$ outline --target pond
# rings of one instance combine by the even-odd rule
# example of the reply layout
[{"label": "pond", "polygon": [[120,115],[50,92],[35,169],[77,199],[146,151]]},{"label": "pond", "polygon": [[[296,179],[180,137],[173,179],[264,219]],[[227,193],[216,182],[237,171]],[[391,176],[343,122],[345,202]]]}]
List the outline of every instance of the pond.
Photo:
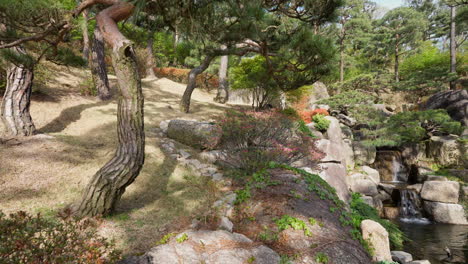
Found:
[{"label": "pond", "polygon": [[[413,254],[413,259],[418,260],[427,259],[433,264],[444,264],[448,263],[463,264],[468,263],[468,226],[458,225],[437,224],[433,223],[429,224],[420,224],[399,222],[400,229],[412,240],[405,243],[403,251]],[[453,257],[451,260],[447,259],[447,255],[444,249],[447,246],[452,253]]]}]

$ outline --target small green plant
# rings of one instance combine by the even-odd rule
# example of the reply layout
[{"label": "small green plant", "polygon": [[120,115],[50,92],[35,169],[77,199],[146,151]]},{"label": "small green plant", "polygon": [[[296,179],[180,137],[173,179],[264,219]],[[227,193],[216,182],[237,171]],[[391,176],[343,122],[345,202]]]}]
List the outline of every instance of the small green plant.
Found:
[{"label": "small green plant", "polygon": [[309,218],[309,222],[312,226],[313,225],[317,224],[317,220],[315,218],[311,217]]},{"label": "small green plant", "polygon": [[278,239],[278,233],[275,232],[271,230],[267,227],[265,225],[264,230],[264,231],[259,234],[259,238],[260,240],[268,242],[269,241],[277,241]]},{"label": "small green plant", "polygon": [[188,235],[185,233],[183,233],[183,234],[176,238],[176,242],[179,243],[181,243],[187,240],[188,240]]},{"label": "small green plant", "polygon": [[329,121],[331,120],[326,119],[324,115],[319,114],[312,116],[312,120],[314,123],[315,128],[320,131],[323,132],[327,131],[331,122]]},{"label": "small green plant", "polygon": [[247,261],[249,264],[254,263],[254,261],[257,259],[253,256],[252,256],[248,258]]},{"label": "small green plant", "polygon": [[280,263],[278,264],[292,264],[292,259],[287,255],[281,255],[280,258]]},{"label": "small green plant", "polygon": [[81,95],[86,96],[96,96],[97,94],[97,90],[91,77],[88,77],[83,80],[83,81],[79,83],[80,93]]},{"label": "small green plant", "polygon": [[327,255],[325,253],[319,252],[315,255],[315,261],[319,263],[324,263],[324,264],[328,263],[329,259]]},{"label": "small green plant", "polygon": [[167,244],[172,237],[176,236],[176,233],[169,233],[165,235],[155,244],[158,245]]},{"label": "small green plant", "polygon": [[251,188],[249,184],[247,184],[244,189],[236,190],[235,192],[237,196],[236,195],[236,199],[234,203],[236,205],[240,204],[246,201],[251,198]]},{"label": "small green plant", "polygon": [[305,235],[308,236],[312,236],[312,234],[309,228],[305,223],[305,222],[301,220],[294,217],[292,217],[288,215],[283,215],[282,218],[276,220],[275,222],[279,229],[281,231],[285,230],[289,228],[293,228],[295,230],[303,230]]}]

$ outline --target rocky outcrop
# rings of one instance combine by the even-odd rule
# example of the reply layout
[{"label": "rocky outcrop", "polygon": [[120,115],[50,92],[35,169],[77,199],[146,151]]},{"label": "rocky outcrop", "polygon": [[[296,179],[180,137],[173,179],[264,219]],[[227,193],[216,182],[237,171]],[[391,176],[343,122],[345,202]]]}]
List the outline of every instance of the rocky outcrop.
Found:
[{"label": "rocky outcrop", "polygon": [[458,166],[463,165],[467,163],[466,158],[466,148],[465,144],[459,141],[457,136],[449,135],[451,136],[432,136],[426,145],[426,154],[427,158],[434,160],[434,162],[446,167],[453,166]]},{"label": "rocky outcrop", "polygon": [[185,120],[172,120],[168,123],[167,132],[168,137],[186,145],[199,149],[207,149],[213,148],[218,145],[220,141],[222,133],[221,129],[217,126],[211,123],[207,122],[201,122]]},{"label": "rocky outcrop", "polygon": [[366,175],[359,173],[355,173],[350,176],[350,187],[353,192],[357,192],[366,195],[370,196],[374,196],[378,194],[377,185],[374,181],[370,179],[368,175]]},{"label": "rocky outcrop", "polygon": [[[270,177],[269,181],[282,183],[260,188],[251,188],[251,198],[238,206],[238,210],[234,217],[234,232],[241,233],[259,242],[263,242],[277,252],[283,254],[290,253],[297,256],[293,263],[304,263],[315,264],[315,256],[319,253],[325,254],[329,258],[329,263],[346,264],[366,264],[371,263],[370,258],[358,241],[351,238],[349,226],[342,225],[339,219],[342,211],[346,209],[339,206],[328,197],[325,185],[321,184],[319,178],[312,181],[305,181],[306,176],[297,174],[287,170],[276,169],[269,172]],[[303,228],[299,227],[296,229],[288,225],[291,221],[303,224]],[[278,222],[282,218],[282,225]],[[329,210],[332,206],[335,210]],[[280,225],[284,229],[279,229]],[[319,194],[324,196],[320,198]]]},{"label": "rocky outcrop", "polygon": [[353,149],[355,160],[356,163],[362,165],[370,165],[374,163],[376,156],[377,151],[375,147],[362,145],[362,143],[358,141],[354,141],[353,144]]},{"label": "rocky outcrop", "polygon": [[437,202],[448,203],[458,203],[459,195],[459,189],[460,187],[458,182],[452,181],[426,181],[423,185],[421,192],[421,196],[424,200]]},{"label": "rocky outcrop", "polygon": [[455,224],[460,224],[467,225],[468,223],[464,213],[464,209],[462,205],[436,202],[424,201],[424,209],[426,213],[430,215],[433,220],[440,223]]},{"label": "rocky outcrop", "polygon": [[348,190],[347,176],[347,172],[345,167],[341,164],[335,163],[321,163],[320,166],[321,171],[317,174],[335,189],[339,198],[344,201],[348,201],[350,198],[350,194]]},{"label": "rocky outcrop", "polygon": [[451,91],[446,91],[440,92],[430,97],[427,101],[420,105],[421,110],[440,109],[445,109],[452,118],[465,124],[465,126],[468,126],[468,90],[453,90]]},{"label": "rocky outcrop", "polygon": [[377,262],[382,261],[391,261],[392,259],[390,251],[390,246],[389,242],[388,233],[384,227],[378,223],[374,221],[370,220],[365,220],[361,222],[361,228],[362,234],[364,239],[369,242],[370,246],[374,249],[374,254],[372,260]]},{"label": "rocky outcrop", "polygon": [[167,264],[191,263],[196,264],[202,263],[211,264],[243,264],[252,261],[263,264],[279,263],[280,259],[279,255],[271,249],[263,245],[258,244],[241,234],[218,230],[219,231],[191,231],[183,232],[167,243],[156,247],[152,249],[144,255],[135,259],[134,264],[158,264],[162,263]]},{"label": "rocky outcrop", "polygon": [[330,97],[325,84],[319,81],[318,81],[313,84],[313,89],[309,97],[309,106],[311,106],[320,100],[329,98]]}]

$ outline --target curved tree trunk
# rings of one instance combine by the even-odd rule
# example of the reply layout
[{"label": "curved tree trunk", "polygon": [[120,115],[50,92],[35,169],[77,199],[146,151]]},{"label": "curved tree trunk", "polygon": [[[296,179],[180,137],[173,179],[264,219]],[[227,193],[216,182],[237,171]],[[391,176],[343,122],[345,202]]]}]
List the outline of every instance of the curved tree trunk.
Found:
[{"label": "curved tree trunk", "polygon": [[[229,98],[228,83],[227,79],[228,61],[228,57],[227,55],[223,55],[220,60],[219,75],[218,73],[219,79],[219,84],[217,94],[214,100],[216,102],[221,103],[223,104],[227,102]],[[223,45],[220,49],[225,50],[227,47]]]},{"label": "curved tree trunk", "polygon": [[[5,92],[1,106],[1,115],[7,134],[13,136],[30,136],[35,134],[36,130],[30,114],[30,100],[34,75],[33,68],[25,65],[17,65],[10,63],[7,67],[7,83]],[[18,46],[9,49],[19,54],[26,55],[25,51],[22,47]]]},{"label": "curved tree trunk", "polygon": [[106,215],[112,212],[124,192],[126,187],[132,183],[138,175],[144,163],[144,153],[145,139],[144,132],[143,97],[140,78],[136,66],[136,59],[132,43],[121,34],[116,23],[127,18],[132,14],[134,8],[132,4],[115,0],[88,0],[81,4],[77,12],[97,3],[112,5],[101,12],[95,17],[106,42],[112,47],[112,60],[118,81],[118,86],[120,90],[120,96],[118,104],[118,124],[117,128],[118,140],[118,146],[114,155],[93,177],[85,189],[82,200],[77,209],[77,213],[82,216]]},{"label": "curved tree trunk", "polygon": [[92,46],[92,51],[90,59],[90,66],[94,85],[95,85],[99,99],[103,100],[107,100],[111,98],[110,88],[108,78],[106,66],[105,61],[104,42],[102,34],[97,26],[94,31],[94,36]]},{"label": "curved tree trunk", "polygon": [[196,79],[198,75],[202,73],[207,69],[214,57],[215,56],[209,55],[208,54],[202,63],[202,64],[197,67],[192,69],[189,73],[187,86],[185,90],[182,98],[180,104],[180,108],[182,112],[188,113],[190,109],[190,106],[191,96],[193,92],[196,87]]}]

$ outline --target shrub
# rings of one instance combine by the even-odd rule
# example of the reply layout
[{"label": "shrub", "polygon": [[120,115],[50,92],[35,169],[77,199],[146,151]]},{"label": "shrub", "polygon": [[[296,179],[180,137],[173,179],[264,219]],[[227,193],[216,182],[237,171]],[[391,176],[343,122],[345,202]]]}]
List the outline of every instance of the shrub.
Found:
[{"label": "shrub", "polygon": [[82,80],[79,84],[79,90],[81,95],[86,96],[97,96],[97,90],[95,85],[91,76],[87,76],[86,78]]},{"label": "shrub", "polygon": [[11,214],[8,218],[0,211],[0,259],[6,262],[1,263],[115,263],[120,257],[118,252],[114,250],[112,244],[108,243],[105,239],[97,236],[96,231],[92,228],[89,220],[76,221],[72,220],[62,220],[54,221],[45,219],[38,215],[35,218],[22,211]]},{"label": "shrub", "polygon": [[320,159],[323,154],[316,148],[314,140],[306,133],[300,131],[298,123],[275,111],[256,112],[248,111],[228,111],[220,121],[219,123],[222,129],[222,133],[221,146],[228,154],[225,162],[227,166],[244,170],[250,173],[258,171],[266,167],[268,163],[273,162],[288,164],[303,158],[307,157],[311,162]]},{"label": "shrub", "polygon": [[301,111],[299,113],[300,118],[306,123],[311,123],[313,118],[315,115],[319,115],[328,116],[329,114],[327,110],[325,109],[317,109],[313,110],[309,110]]},{"label": "shrub", "polygon": [[381,146],[399,146],[406,143],[416,143],[428,139],[431,135],[456,134],[460,134],[462,131],[462,126],[460,122],[452,120],[445,110],[440,109],[438,110],[414,111],[402,112],[392,116],[385,122],[380,125],[379,129],[372,131],[368,130],[364,130],[364,132],[369,139],[363,142],[368,145]]},{"label": "shrub", "polygon": [[353,193],[352,198],[350,203],[351,213],[350,215],[352,220],[351,221],[354,227],[355,228],[360,229],[361,221],[368,219],[375,221],[382,225],[387,231],[389,234],[389,239],[391,244],[394,249],[401,249],[404,241],[409,240],[404,234],[398,227],[397,225],[387,220],[381,219],[376,209],[370,206],[363,201],[359,193]]},{"label": "shrub", "polygon": [[330,120],[326,119],[324,115],[320,114],[317,114],[312,117],[312,120],[316,129],[322,132],[324,132],[328,130],[330,124]]}]

